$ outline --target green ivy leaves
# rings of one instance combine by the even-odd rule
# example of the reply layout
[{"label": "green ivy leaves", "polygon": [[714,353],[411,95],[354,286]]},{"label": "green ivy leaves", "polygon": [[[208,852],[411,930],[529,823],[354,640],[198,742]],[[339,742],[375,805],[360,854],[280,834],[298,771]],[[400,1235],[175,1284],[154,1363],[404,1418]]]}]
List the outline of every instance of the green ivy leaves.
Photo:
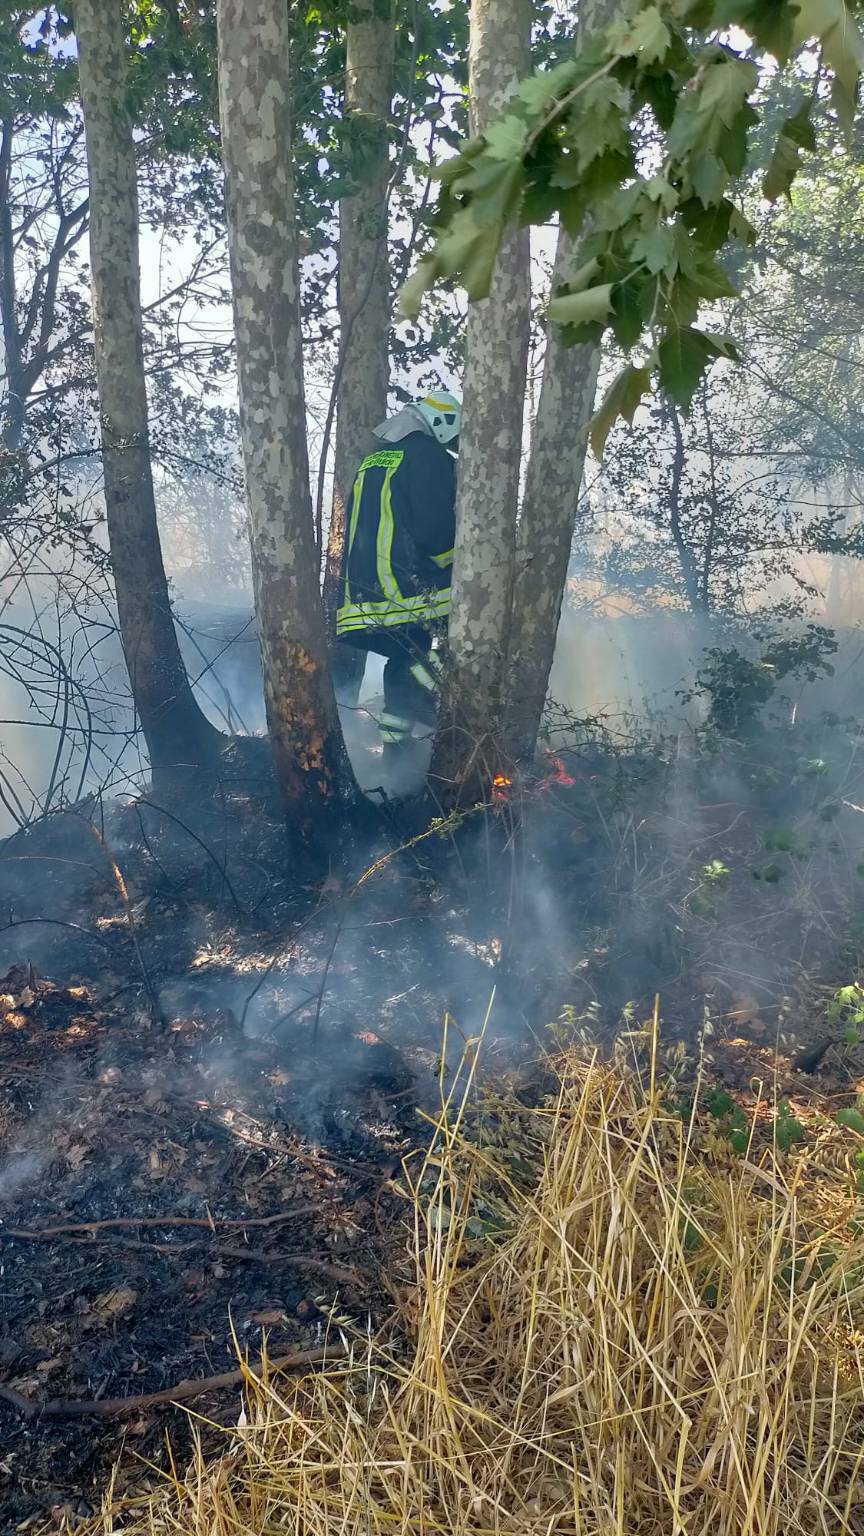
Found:
[{"label": "green ivy leaves", "polygon": [[[581,269],[552,296],[547,314],[566,344],[598,342],[609,327],[624,350],[645,346],[645,357],[630,364],[612,386],[592,427],[592,444],[599,453],[617,416],[629,419],[654,378],[686,410],[706,370],[715,359],[739,360],[733,342],[697,328],[700,304],[733,295],[734,289],[717,258],[731,243],[754,238],[729,191],[746,165],[748,133],[757,120],[758,67],[744,51],[714,40],[734,25],[782,63],[804,44],[819,43],[842,119],[850,122],[864,62],[864,41],[844,0],[635,0],[628,13],[588,40],[572,60],[523,82],[503,116],[441,169],[437,243],[402,290],[401,313],[415,318],[427,289],[437,282],[459,280],[473,301],[487,296],[502,235],[510,222],[541,223],[558,214],[568,233],[582,236]],[[807,104],[784,123],[763,186],[767,198],[789,195],[803,153],[816,147]],[[660,144],[658,168],[651,176],[640,174],[637,132],[644,112],[650,112]]]}]

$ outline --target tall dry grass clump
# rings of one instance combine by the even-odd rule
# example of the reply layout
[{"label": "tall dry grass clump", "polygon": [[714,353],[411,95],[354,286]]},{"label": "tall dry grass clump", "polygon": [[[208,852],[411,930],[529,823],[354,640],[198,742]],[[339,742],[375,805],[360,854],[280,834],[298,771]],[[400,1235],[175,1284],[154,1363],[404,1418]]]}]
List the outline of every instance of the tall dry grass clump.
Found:
[{"label": "tall dry grass clump", "polygon": [[572,1064],[563,1069],[558,1096],[537,1110],[499,1102],[470,1110],[452,1101],[442,1114],[430,1152],[409,1180],[414,1224],[406,1253],[411,1283],[394,1282],[399,1320],[385,1340],[354,1338],[352,1358],[304,1381],[250,1376],[245,1423],[232,1432],[221,1458],[202,1459],[149,1497],[108,1510],[94,1531],[222,1536],[291,1532],[299,1536],[492,1536],[780,1536],[864,1532],[862,1338],[864,1250],[836,1219],[834,1231],[805,1154],[788,1161],[765,1150],[737,1159],[703,1129],[698,1114],[683,1122],[638,1083],[605,1068]]}]

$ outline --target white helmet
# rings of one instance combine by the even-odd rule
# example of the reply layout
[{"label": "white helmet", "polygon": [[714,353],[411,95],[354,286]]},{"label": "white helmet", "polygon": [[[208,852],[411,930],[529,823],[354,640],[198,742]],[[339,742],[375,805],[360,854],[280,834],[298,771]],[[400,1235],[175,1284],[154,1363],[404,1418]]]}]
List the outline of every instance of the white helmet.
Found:
[{"label": "white helmet", "polygon": [[460,401],[453,395],[445,391],[437,391],[415,401],[415,408],[428,425],[436,439],[443,445],[448,445],[460,435],[462,408]]}]

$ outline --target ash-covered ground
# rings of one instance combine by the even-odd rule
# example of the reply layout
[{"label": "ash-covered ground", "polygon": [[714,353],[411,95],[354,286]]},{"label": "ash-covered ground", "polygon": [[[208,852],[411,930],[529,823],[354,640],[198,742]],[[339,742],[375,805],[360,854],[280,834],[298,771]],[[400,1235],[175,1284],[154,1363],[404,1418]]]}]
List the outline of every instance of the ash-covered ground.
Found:
[{"label": "ash-covered ground", "polygon": [[[122,1444],[159,1464],[167,1419],[182,1439],[180,1412],[151,1401],[100,1419],[98,1401],[166,1394],[180,1381],[230,1373],[238,1341],[254,1355],[268,1330],[274,1354],[321,1347],[329,1309],[382,1319],[400,1271],[400,1165],[418,1146],[466,1043],[482,1036],[482,1073],[502,1073],[524,1093],[542,1092],[545,1052],[563,1029],[608,1050],[628,1048],[658,1007],[664,1045],[678,1060],[698,1058],[734,1094],[760,1075],[791,1098],[854,1103],[864,1065],[850,1006],[837,1007],[837,989],[857,986],[864,925],[864,788],[858,728],[849,722],[767,725],[724,744],[691,734],[637,741],[560,718],[557,745],[525,782],[490,789],[489,805],[433,831],[427,804],[379,799],[375,819],[343,837],[328,869],[298,867],[266,780],[235,771],[212,794],[86,802],[8,839],[0,852],[0,1392],[3,1530],[87,1505]],[[227,1386],[194,1403],[210,1416],[237,1417],[237,1387]]]}]

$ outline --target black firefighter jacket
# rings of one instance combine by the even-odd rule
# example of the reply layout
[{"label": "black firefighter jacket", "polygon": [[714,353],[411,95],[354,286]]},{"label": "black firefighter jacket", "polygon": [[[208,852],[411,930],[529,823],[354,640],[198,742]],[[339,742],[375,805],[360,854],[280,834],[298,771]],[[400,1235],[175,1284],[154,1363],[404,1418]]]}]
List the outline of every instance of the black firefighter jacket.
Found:
[{"label": "black firefighter jacket", "polygon": [[386,632],[404,624],[425,627],[448,616],[455,535],[455,463],[450,453],[433,437],[418,430],[393,444],[386,444],[365,458],[359,467],[347,513],[346,537],[336,629],[340,639],[376,650],[376,633],[385,642]]}]

